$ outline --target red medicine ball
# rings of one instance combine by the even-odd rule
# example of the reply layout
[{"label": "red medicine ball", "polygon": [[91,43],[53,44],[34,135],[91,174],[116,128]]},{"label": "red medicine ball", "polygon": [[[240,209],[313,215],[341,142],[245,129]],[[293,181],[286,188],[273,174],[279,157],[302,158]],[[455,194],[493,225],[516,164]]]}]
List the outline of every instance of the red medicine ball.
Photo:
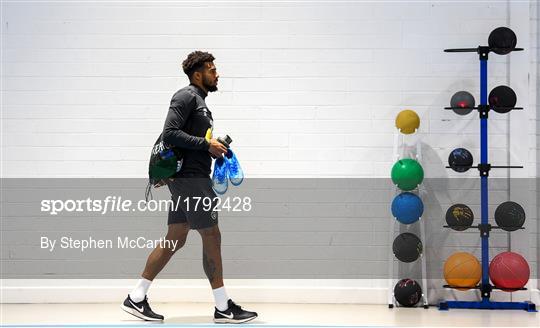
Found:
[{"label": "red medicine ball", "polygon": [[489,276],[494,285],[506,291],[510,291],[513,289],[523,288],[528,282],[530,275],[530,269],[526,260],[519,254],[511,252],[503,252],[494,257],[489,266]]}]

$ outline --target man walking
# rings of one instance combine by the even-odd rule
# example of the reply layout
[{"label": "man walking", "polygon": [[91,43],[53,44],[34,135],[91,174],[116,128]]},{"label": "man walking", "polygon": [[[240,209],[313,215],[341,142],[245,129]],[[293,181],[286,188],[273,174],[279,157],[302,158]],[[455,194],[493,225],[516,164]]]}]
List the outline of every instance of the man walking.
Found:
[{"label": "man walking", "polygon": [[211,137],[213,125],[212,116],[205,103],[207,93],[216,91],[219,76],[213,62],[215,58],[208,52],[194,51],[182,63],[183,70],[190,80],[190,85],[177,91],[172,98],[162,134],[163,142],[182,149],[184,155],[181,169],[174,179],[168,180],[167,184],[171,193],[173,204],[169,210],[167,240],[177,240],[177,247],[173,249],[157,246],[149,256],[140,280],[121,305],[123,310],[141,319],[156,321],[163,320],[163,316],[152,311],[148,303],[147,292],[153,280],[165,266],[176,251],[184,245],[190,229],[196,230],[201,235],[203,247],[203,268],[212,288],[215,300],[214,322],[219,323],[244,323],[257,317],[257,313],[244,310],[233,302],[227,295],[223,281],[221,250],[221,237],[218,225],[218,216],[216,211],[205,211],[203,206],[194,207],[192,199],[186,203],[185,198],[201,197],[214,199],[215,195],[210,177],[212,157],[222,157],[227,152],[227,148],[217,140]]}]

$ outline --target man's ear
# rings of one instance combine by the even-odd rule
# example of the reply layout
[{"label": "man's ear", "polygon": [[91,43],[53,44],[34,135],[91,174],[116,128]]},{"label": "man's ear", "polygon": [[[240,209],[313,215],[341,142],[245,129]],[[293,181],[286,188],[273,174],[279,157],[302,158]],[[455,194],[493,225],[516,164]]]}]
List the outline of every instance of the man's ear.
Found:
[{"label": "man's ear", "polygon": [[192,76],[192,80],[197,81],[201,80],[202,76],[202,73],[198,71],[195,71]]}]

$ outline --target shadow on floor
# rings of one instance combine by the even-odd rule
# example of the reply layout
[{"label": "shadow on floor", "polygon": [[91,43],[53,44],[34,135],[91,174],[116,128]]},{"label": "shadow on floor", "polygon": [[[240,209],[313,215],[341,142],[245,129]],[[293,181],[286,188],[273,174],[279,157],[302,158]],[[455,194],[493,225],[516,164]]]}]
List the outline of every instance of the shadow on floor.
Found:
[{"label": "shadow on floor", "polygon": [[[166,324],[214,324],[212,316],[177,316],[175,317],[171,317],[167,318],[164,322]],[[265,324],[265,322],[257,319],[253,320],[245,324]]]}]

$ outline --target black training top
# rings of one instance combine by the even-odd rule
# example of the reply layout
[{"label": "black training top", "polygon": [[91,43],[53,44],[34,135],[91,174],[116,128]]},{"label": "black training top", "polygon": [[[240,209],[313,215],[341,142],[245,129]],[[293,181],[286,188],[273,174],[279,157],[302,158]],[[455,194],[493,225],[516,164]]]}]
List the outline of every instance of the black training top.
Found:
[{"label": "black training top", "polygon": [[179,90],[172,97],[168,113],[162,134],[163,142],[182,149],[184,154],[182,167],[177,176],[199,176],[209,177],[211,170],[211,156],[208,151],[209,147],[209,142],[205,139],[208,129],[213,129],[213,122],[211,113],[207,107],[205,102],[206,92],[191,83],[190,85]]}]

